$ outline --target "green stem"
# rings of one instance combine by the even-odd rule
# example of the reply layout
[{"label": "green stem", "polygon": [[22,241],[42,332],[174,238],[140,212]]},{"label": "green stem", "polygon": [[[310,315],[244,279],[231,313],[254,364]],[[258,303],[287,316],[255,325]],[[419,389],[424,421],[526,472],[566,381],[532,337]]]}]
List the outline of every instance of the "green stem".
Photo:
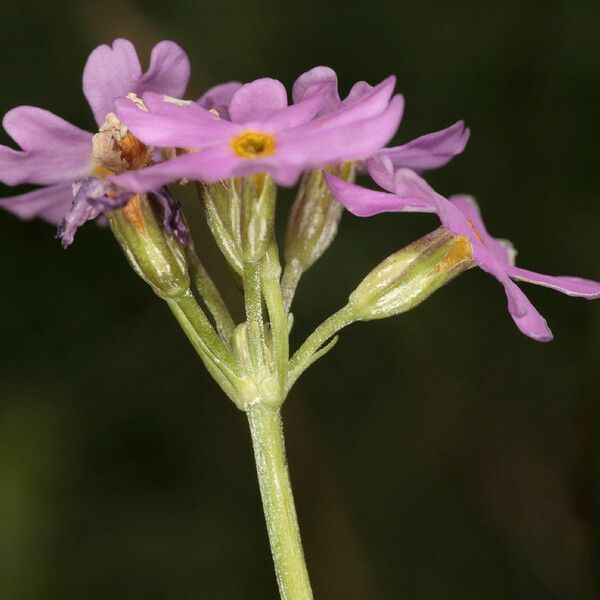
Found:
[{"label": "green stem", "polygon": [[252,365],[255,370],[260,369],[264,364],[263,348],[264,342],[264,327],[262,311],[262,297],[260,275],[260,263],[245,262],[243,269],[243,274],[244,296],[248,333],[248,344],[251,355]]},{"label": "green stem", "polygon": [[[196,301],[192,293],[189,291],[180,298],[167,301],[171,308],[177,307],[178,311],[174,313],[182,325],[191,342],[196,346],[200,345],[213,363],[222,373],[226,377],[233,382],[239,379],[241,375],[239,368],[232,353],[217,334],[203,311]],[[185,315],[185,320],[183,324],[179,318],[179,314]],[[191,333],[196,334],[190,337]]]},{"label": "green stem", "polygon": [[356,321],[356,317],[353,310],[350,305],[346,305],[328,318],[320,325],[315,330],[305,341],[292,357],[289,366],[289,380],[292,382],[296,380],[300,373],[310,364],[312,356],[320,349],[322,345],[344,327]]},{"label": "green stem", "polygon": [[185,311],[181,305],[181,301],[169,299],[167,303],[192,345],[200,357],[203,363],[211,375],[231,400],[236,402],[236,392],[233,384],[237,377],[231,373],[227,374],[223,372],[215,355],[208,346],[202,336],[196,328],[189,306],[185,306]]},{"label": "green stem", "polygon": [[281,284],[281,286],[285,310],[286,314],[289,312],[293,301],[297,286],[304,271],[302,264],[298,259],[292,259],[287,262],[284,268]]},{"label": "green stem", "polygon": [[262,290],[269,317],[272,339],[273,356],[280,386],[280,391],[282,395],[285,389],[289,356],[288,320],[284,306],[280,284],[281,267],[280,267],[277,244],[273,241],[262,259],[261,270]]},{"label": "green stem", "polygon": [[312,600],[313,596],[303,553],[285,454],[284,440],[280,409],[257,403],[247,410],[255,457],[262,501],[281,600]]},{"label": "green stem", "polygon": [[231,339],[235,326],[235,324],[227,307],[219,291],[195,252],[194,248],[190,246],[188,253],[188,258],[190,266],[190,275],[199,295],[201,296],[206,306],[213,318],[218,332],[222,339],[228,344]]}]

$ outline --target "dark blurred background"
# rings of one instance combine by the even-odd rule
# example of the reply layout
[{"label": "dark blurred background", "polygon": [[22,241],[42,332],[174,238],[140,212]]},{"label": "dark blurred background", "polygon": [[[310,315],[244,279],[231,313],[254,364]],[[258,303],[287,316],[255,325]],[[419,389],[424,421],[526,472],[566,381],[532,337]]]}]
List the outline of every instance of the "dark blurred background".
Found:
[{"label": "dark blurred background", "polygon": [[[599,597],[600,459],[600,306],[530,286],[525,289],[555,330],[556,341],[543,346],[520,335],[507,314],[503,292],[492,278],[474,269],[406,316],[350,327],[334,350],[302,378],[284,407],[290,463],[307,557],[317,599],[587,599]],[[276,592],[245,420],[210,380],[166,307],[130,270],[109,232],[89,224],[66,253],[43,222],[23,223],[2,212],[0,244],[2,291],[0,298],[0,596],[8,600],[273,599]],[[600,2],[583,0],[402,2],[243,2],[5,1],[0,26],[0,113],[22,103],[45,107],[89,130],[94,123],[79,86],[84,60],[95,46],[123,35],[135,42],[145,60],[155,41],[174,38],[188,51],[194,68],[191,98],[217,82],[274,76],[290,85],[299,73],[319,63],[337,68],[344,93],[358,78],[375,82],[394,72],[408,103],[398,142],[465,119],[474,132],[466,153],[429,179],[442,193],[469,192],[478,197],[491,232],[515,241],[522,265],[543,272],[600,278]],[[346,215],[336,243],[301,282],[296,307],[295,344],[342,303],[361,277],[388,254],[433,228],[432,217],[387,215],[363,221]],[[207,264],[234,304],[237,293],[201,225],[196,236]],[[283,192],[279,205],[282,228],[292,195]],[[184,190],[194,222],[202,221],[197,202]]]}]

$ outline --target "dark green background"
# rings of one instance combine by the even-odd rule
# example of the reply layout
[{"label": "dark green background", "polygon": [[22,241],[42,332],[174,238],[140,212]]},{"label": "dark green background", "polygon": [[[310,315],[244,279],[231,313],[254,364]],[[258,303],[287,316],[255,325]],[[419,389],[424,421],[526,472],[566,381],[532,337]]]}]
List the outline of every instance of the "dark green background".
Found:
[{"label": "dark green background", "polygon": [[[285,407],[290,463],[308,561],[317,599],[585,599],[597,597],[600,504],[600,306],[530,286],[526,290],[556,332],[556,342],[544,346],[520,335],[507,314],[502,290],[492,278],[474,269],[408,315],[349,328],[334,351],[302,378]],[[130,271],[109,232],[90,225],[79,232],[75,245],[64,253],[45,223],[23,223],[0,213],[1,332],[0,407],[0,596],[8,600],[269,599],[277,597],[244,419],[220,394],[162,303]],[[344,92],[357,78],[375,82],[394,72],[408,105],[398,140],[407,140],[464,118],[474,131],[466,153],[429,179],[444,193],[469,192],[479,198],[491,232],[515,241],[523,267],[600,279],[600,4],[596,1],[325,2],[314,0],[279,2],[98,2],[6,2],[0,19],[0,113],[20,103],[43,106],[90,130],[94,124],[80,89],[81,69],[91,48],[120,36],[130,37],[144,54],[160,38],[176,39],[189,53],[194,67],[192,97],[216,82],[274,75],[290,85],[299,73],[319,63],[337,68]],[[335,245],[302,281],[295,310],[294,344],[341,304],[362,276],[384,257],[434,227],[431,216],[388,215],[362,221],[347,215]],[[210,268],[235,303],[235,290],[202,229],[197,238]],[[281,194],[280,219],[284,218],[292,196]]]}]

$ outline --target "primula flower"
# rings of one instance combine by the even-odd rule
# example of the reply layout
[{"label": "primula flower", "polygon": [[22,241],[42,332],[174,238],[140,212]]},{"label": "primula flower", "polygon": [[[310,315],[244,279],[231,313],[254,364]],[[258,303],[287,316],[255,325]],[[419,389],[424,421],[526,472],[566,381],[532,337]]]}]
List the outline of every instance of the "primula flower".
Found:
[{"label": "primula flower", "polygon": [[[72,184],[90,177],[104,176],[106,172],[92,155],[92,133],[80,129],[48,111],[36,107],[20,106],[8,112],[3,119],[4,128],[20,147],[21,151],[0,145],[0,181],[6,185],[33,184],[45,186],[28,193],[0,200],[0,206],[24,219],[29,219],[38,216],[54,224],[59,223],[73,202]],[[95,49],[88,58],[83,75],[83,89],[98,125],[102,125],[107,114],[112,111],[115,98],[134,92],[138,94],[148,91],[177,95],[183,94],[187,86],[190,70],[188,58],[182,49],[174,42],[164,41],[156,45],[152,51],[149,70],[143,73],[135,48],[128,40],[116,39],[111,46],[103,45]]]},{"label": "primula flower", "polygon": [[[455,156],[463,152],[470,136],[470,130],[466,128],[463,121],[459,121],[448,128],[422,136],[400,146],[380,149],[374,155],[378,157],[388,157],[392,166],[396,168],[404,167],[419,171],[431,170],[444,166]],[[366,81],[360,81],[354,84],[346,98],[341,101],[338,89],[338,80],[335,71],[329,67],[319,66],[301,75],[293,85],[293,96],[294,102],[300,102],[313,87],[319,85],[327,85],[329,90],[329,97],[321,111],[321,115],[336,111],[345,104],[370,92],[372,88]]]},{"label": "primula flower", "polygon": [[286,89],[281,82],[266,77],[241,86],[235,83],[213,89],[198,102],[187,102],[149,93],[142,97],[149,112],[144,112],[127,99],[118,99],[116,112],[121,120],[136,136],[147,144],[187,149],[186,153],[173,159],[136,172],[129,172],[115,178],[116,182],[135,191],[147,191],[179,179],[190,179],[210,182],[262,172],[269,173],[279,185],[292,186],[303,171],[349,160],[365,159],[391,140],[400,121],[404,101],[400,95],[392,96],[395,79],[390,77],[359,97],[350,100],[332,112],[318,116],[330,98],[329,84],[314,85],[299,103],[288,105]]},{"label": "primula flower", "polygon": [[510,242],[494,238],[488,233],[473,197],[462,195],[452,196],[449,200],[437,193],[416,173],[407,169],[400,169],[393,175],[394,193],[378,192],[358,187],[331,176],[326,176],[332,192],[349,211],[359,216],[367,216],[383,212],[402,212],[407,211],[436,212],[440,219],[443,227],[464,241],[459,247],[466,256],[470,256],[475,264],[492,275],[503,285],[508,301],[508,310],[519,329],[526,335],[539,341],[549,341],[553,339],[553,335],[544,319],[513,280],[532,283],[553,289],[568,295],[594,299],[600,297],[600,283],[594,281],[568,276],[549,276],[516,267],[514,261],[516,252]]}]

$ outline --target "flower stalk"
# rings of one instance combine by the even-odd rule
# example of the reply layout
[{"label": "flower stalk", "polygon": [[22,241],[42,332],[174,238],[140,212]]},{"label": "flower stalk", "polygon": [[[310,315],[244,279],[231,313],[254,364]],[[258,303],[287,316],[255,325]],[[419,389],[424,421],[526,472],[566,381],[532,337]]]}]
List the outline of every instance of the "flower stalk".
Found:
[{"label": "flower stalk", "polygon": [[332,194],[325,180],[324,173],[328,172],[347,182],[353,182],[355,178],[356,164],[352,161],[336,164],[326,169],[313,170],[304,174],[301,181],[297,197],[291,209],[287,225],[285,244],[285,257],[286,263],[283,276],[282,287],[286,313],[290,310],[297,286],[303,273],[311,267],[325,252],[336,237],[343,211],[343,206]]},{"label": "flower stalk", "polygon": [[281,269],[276,242],[273,240],[262,259],[261,266],[261,279],[262,291],[267,309],[270,324],[272,355],[282,397],[285,397],[285,392],[289,355],[288,319],[286,313],[280,280],[281,276]]},{"label": "flower stalk", "polygon": [[264,512],[281,600],[311,600],[313,596],[303,552],[286,458],[280,408],[258,403],[248,408],[247,412]]},{"label": "flower stalk", "polygon": [[231,315],[218,289],[202,263],[198,257],[191,242],[190,243],[187,253],[190,277],[195,289],[204,302],[207,308],[214,320],[217,331],[222,339],[226,344],[230,343],[235,328],[235,324]]}]

